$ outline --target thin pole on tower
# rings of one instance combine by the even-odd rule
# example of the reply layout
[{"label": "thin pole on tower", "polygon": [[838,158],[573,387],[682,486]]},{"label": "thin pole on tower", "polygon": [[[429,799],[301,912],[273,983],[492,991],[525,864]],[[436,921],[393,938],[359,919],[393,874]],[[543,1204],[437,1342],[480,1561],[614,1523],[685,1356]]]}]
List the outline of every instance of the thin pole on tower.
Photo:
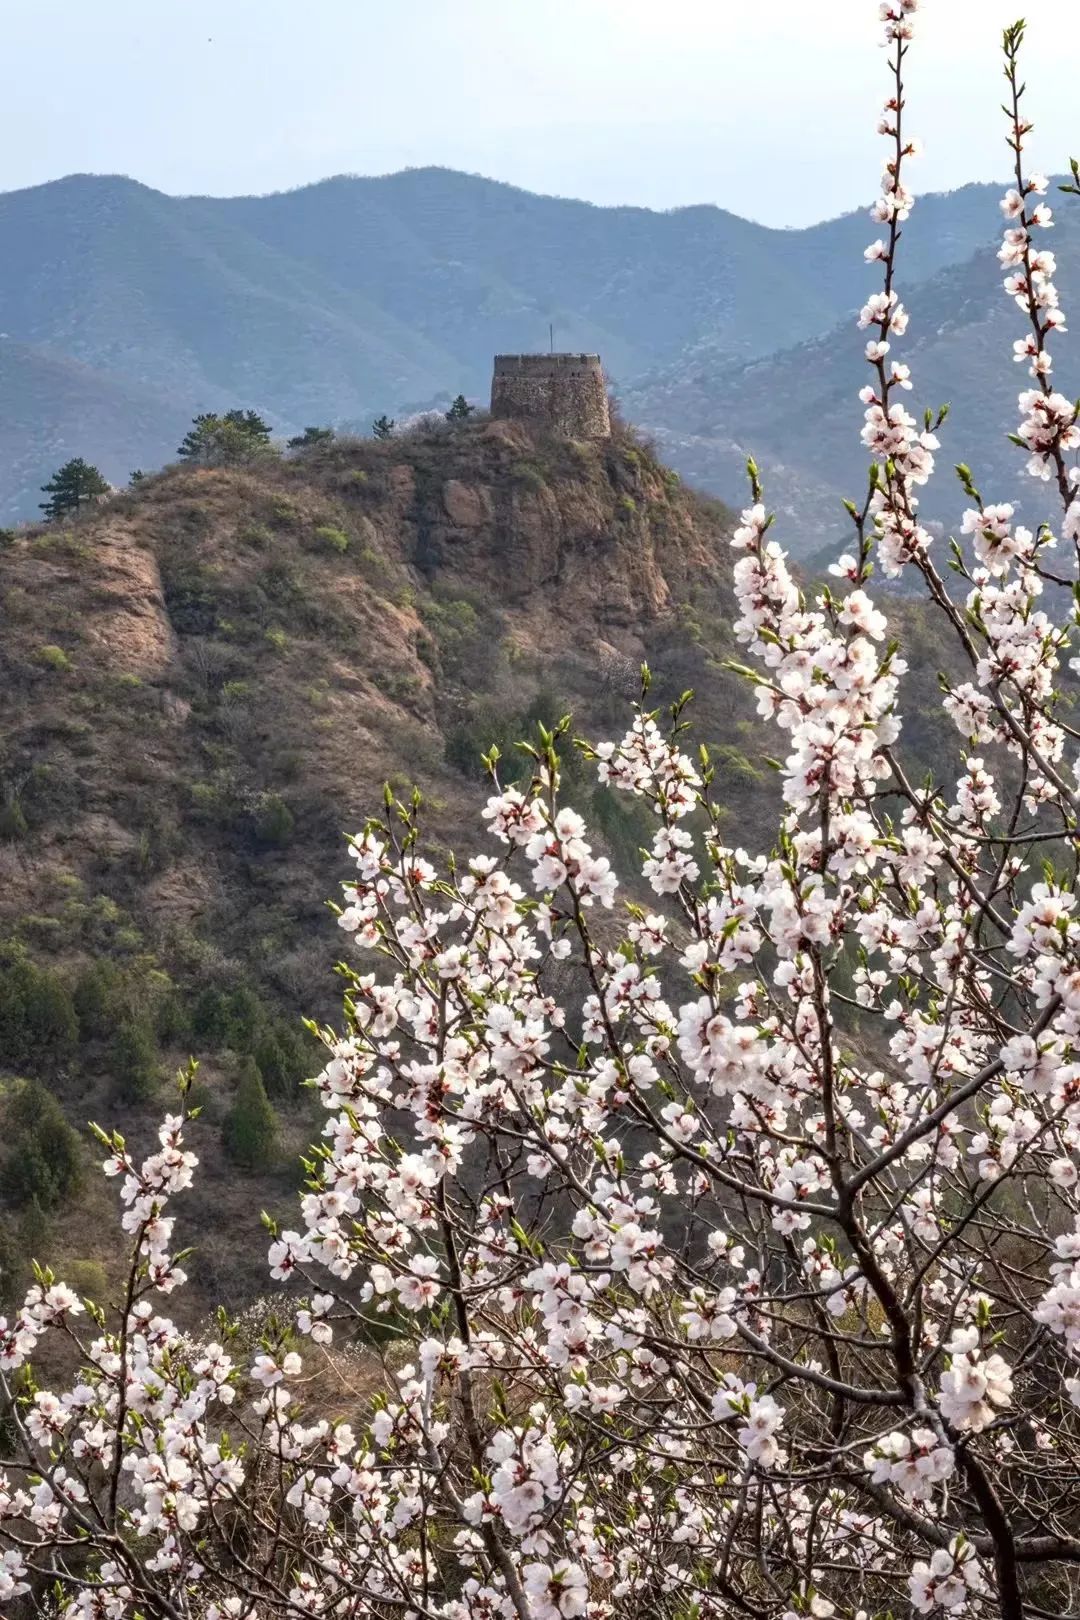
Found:
[{"label": "thin pole on tower", "polygon": [[549,352],[554,353],[553,327],[553,323],[549,323]]}]

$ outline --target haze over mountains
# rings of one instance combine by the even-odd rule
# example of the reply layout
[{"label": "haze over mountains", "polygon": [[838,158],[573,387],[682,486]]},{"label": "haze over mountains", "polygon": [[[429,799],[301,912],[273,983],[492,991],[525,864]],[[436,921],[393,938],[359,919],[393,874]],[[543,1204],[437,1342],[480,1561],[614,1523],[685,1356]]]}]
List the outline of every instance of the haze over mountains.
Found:
[{"label": "haze over mountains", "polygon": [[[862,479],[862,460],[849,400],[861,381],[861,341],[848,319],[875,283],[861,250],[875,232],[863,210],[804,230],[772,230],[710,205],[658,213],[544,197],[450,170],[426,168],[379,178],[342,177],[288,193],[226,199],[167,196],[127,178],[83,175],[0,196],[0,513],[6,521],[35,514],[40,484],[67,455],[84,454],[116,482],[170,459],[195,411],[241,405],[256,408],[283,434],[313,422],[365,428],[381,412],[399,416],[462,391],[483,402],[494,351],[545,349],[551,322],[558,348],[599,350],[628,415],[660,438],[667,459],[715,493],[738,501],[747,450],[777,472],[776,499],[795,509],[814,491],[834,501]],[[952,399],[961,428],[1008,421],[1017,379],[1007,368],[1009,314],[991,244],[999,227],[995,187],[977,185],[921,200],[904,234],[902,283],[911,310],[918,405]],[[831,532],[816,518],[792,537],[802,551],[815,549]]]},{"label": "haze over mountains", "polygon": [[[792,521],[784,542],[803,553],[847,535],[851,526],[839,503],[844,495],[859,497],[865,486],[855,394],[867,379],[860,338],[850,319],[830,332],[749,362],[721,360],[707,341],[685,350],[675,362],[626,389],[623,405],[630,417],[652,425],[665,455],[688,476],[720,490],[738,491],[750,451],[766,471],[771,505]],[[1024,334],[1024,318],[1003,291],[996,241],[914,285],[901,275],[901,294],[913,321],[897,352],[911,367],[914,385],[905,402],[914,413],[949,402],[952,411],[941,433],[940,469],[920,498],[925,517],[953,527],[965,502],[950,471],[959,461],[970,464],[986,499],[1010,499],[1030,522],[1048,515],[1040,503],[1041,486],[1024,475],[1025,456],[1007,440],[1018,423],[1017,391],[1030,385],[1026,369],[1011,364],[1013,340]],[[1067,315],[1080,297],[1080,210],[1055,206],[1056,281]],[[1075,340],[1068,331],[1055,334],[1053,350],[1059,386],[1075,394]]]}]

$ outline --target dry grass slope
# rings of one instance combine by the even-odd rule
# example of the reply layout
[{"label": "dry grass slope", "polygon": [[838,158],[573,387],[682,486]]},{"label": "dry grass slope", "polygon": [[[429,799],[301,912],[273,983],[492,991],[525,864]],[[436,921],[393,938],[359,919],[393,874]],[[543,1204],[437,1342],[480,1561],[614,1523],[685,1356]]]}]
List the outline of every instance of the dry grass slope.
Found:
[{"label": "dry grass slope", "polygon": [[[0,1020],[0,1072],[7,1095],[33,1069],[79,1128],[91,1116],[145,1134],[161,1105],[165,1075],[191,1052],[202,1061],[204,1194],[196,1209],[195,1311],[215,1300],[242,1301],[264,1286],[259,1244],[236,1241],[261,1204],[286,1205],[296,1181],[292,1161],[315,1124],[297,1080],[314,1055],[296,1044],[301,1014],[333,1017],[337,932],[324,906],[344,872],[343,835],[380,807],[382,785],[423,788],[433,845],[471,845],[484,789],[479,753],[497,739],[514,771],[514,737],[569,710],[585,735],[622,724],[643,657],[661,671],[657,702],[698,687],[704,736],[717,745],[733,835],[750,815],[768,772],[748,756],[749,699],[719,666],[730,641],[724,510],[691,495],[624,429],[605,446],[533,437],[515,423],[470,422],[452,430],[385,442],[340,440],[302,455],[226,472],[171,468],[68,525],[28,528],[0,550],[0,589],[5,625],[0,671],[0,974],[38,970],[58,997],[73,996],[80,1038],[52,1037],[30,1058]],[[0,1233],[17,1255],[44,1244],[113,1273],[116,1261],[96,1177],[52,1212],[7,1200]],[[237,1174],[224,1157],[219,1130],[241,1061],[254,1053],[282,1122],[282,1161],[258,1175]],[[573,792],[617,857],[633,855],[649,828],[572,759],[566,768]],[[121,1024],[139,1037],[119,1048],[112,1030]]]}]

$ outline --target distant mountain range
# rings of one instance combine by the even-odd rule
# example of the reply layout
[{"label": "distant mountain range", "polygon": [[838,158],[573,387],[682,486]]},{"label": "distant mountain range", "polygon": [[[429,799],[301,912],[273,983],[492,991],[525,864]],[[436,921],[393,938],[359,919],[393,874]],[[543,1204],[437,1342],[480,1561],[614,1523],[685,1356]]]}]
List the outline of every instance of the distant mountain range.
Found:
[{"label": "distant mountain range", "polygon": [[[550,323],[558,348],[599,350],[629,414],[656,433],[673,463],[722,496],[738,500],[746,447],[792,467],[779,478],[779,496],[795,507],[812,488],[832,496],[861,465],[848,394],[858,383],[860,341],[845,323],[842,352],[814,347],[856,308],[874,282],[861,257],[873,228],[862,210],[805,230],[772,230],[710,205],[658,213],[545,197],[455,171],[429,168],[378,178],[343,177],[279,195],[225,199],[169,197],[127,178],[81,175],[0,197],[0,520],[34,514],[40,485],[66,455],[83,454],[115,481],[171,458],[192,413],[236,405],[256,407],[283,433],[311,423],[366,427],[374,414],[400,415],[458,393],[484,400],[494,351],[546,349]],[[1009,319],[985,248],[997,232],[996,187],[975,185],[922,200],[905,232],[903,281],[918,322],[912,335],[942,361],[918,376],[937,392],[943,368],[958,406],[970,390],[981,404],[983,354],[972,354],[962,334],[988,320],[991,297]],[[820,527],[799,542],[804,551],[828,536]],[[927,334],[922,298],[936,323]]]},{"label": "distant mountain range", "polygon": [[[868,462],[859,440],[860,410],[855,395],[868,377],[861,338],[849,318],[831,332],[746,363],[721,360],[706,341],[687,349],[670,365],[648,375],[625,391],[626,414],[652,430],[666,456],[688,476],[712,485],[733,500],[745,486],[745,458],[752,453],[764,472],[769,501],[785,519],[783,541],[802,555],[850,534],[850,523],[840,504],[842,497],[862,497]],[[902,297],[912,316],[910,331],[897,347],[912,370],[914,387],[903,399],[913,413],[948,402],[952,410],[940,435],[939,472],[919,497],[926,518],[952,527],[965,504],[951,469],[959,462],[969,463],[986,499],[1011,499],[1028,521],[1037,523],[1048,515],[1042,487],[1023,474],[1025,457],[1006,438],[1018,424],[1017,392],[1029,384],[1027,368],[1012,364],[1012,342],[1026,330],[1023,316],[1004,293],[995,242],[920,282],[901,272]],[[1080,211],[1061,198],[1051,244],[1058,258],[1057,283],[1067,315],[1080,311]],[[1058,333],[1051,344],[1061,388],[1071,397],[1076,391],[1077,342],[1072,332]]]}]

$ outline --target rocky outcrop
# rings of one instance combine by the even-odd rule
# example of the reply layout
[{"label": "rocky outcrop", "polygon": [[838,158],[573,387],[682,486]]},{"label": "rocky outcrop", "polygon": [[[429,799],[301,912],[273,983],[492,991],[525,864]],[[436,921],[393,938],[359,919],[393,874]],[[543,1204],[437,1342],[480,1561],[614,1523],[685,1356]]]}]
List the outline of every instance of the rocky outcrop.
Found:
[{"label": "rocky outcrop", "polygon": [[457,528],[466,529],[479,528],[491,522],[493,517],[493,505],[489,491],[482,486],[467,484],[458,479],[452,478],[447,481],[443,489],[443,505],[450,523]]}]

